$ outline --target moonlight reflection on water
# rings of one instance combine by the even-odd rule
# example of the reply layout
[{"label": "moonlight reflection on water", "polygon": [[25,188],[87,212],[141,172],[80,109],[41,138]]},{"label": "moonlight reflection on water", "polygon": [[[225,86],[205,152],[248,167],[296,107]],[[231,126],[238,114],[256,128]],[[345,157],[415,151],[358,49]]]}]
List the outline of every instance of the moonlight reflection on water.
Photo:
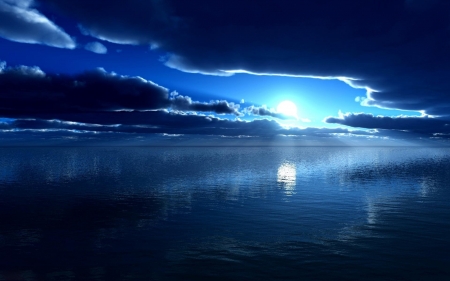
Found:
[{"label": "moonlight reflection on water", "polygon": [[295,164],[287,162],[285,162],[279,166],[277,174],[277,182],[282,186],[285,191],[285,195],[290,195],[294,194],[296,183],[296,168]]},{"label": "moonlight reflection on water", "polygon": [[0,148],[0,280],[241,280],[260,280],[266,276],[279,280],[428,280],[432,271],[434,280],[447,280],[450,275],[448,260],[450,229],[450,194],[448,186],[450,179],[450,150],[446,148],[325,148],[321,147],[275,148],[116,148]]}]

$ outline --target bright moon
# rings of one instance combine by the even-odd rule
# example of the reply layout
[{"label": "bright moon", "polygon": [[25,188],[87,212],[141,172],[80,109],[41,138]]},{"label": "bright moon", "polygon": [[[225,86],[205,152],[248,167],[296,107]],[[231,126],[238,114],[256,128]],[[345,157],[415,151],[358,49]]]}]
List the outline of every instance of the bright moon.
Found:
[{"label": "bright moon", "polygon": [[289,101],[285,100],[287,101],[282,101],[277,107],[277,112],[289,116],[297,117],[297,108],[295,104],[293,102]]}]

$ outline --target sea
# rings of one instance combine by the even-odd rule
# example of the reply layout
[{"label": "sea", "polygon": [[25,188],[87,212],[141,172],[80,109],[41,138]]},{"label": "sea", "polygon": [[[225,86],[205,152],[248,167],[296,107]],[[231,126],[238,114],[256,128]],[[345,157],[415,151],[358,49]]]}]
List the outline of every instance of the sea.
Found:
[{"label": "sea", "polygon": [[2,147],[0,151],[0,280],[406,280],[450,280],[450,148],[404,147]]}]

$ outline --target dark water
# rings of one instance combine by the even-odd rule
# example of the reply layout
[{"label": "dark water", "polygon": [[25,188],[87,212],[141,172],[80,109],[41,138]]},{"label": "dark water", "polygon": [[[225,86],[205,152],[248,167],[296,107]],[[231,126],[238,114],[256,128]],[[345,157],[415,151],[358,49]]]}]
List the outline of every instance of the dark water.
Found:
[{"label": "dark water", "polygon": [[0,148],[0,280],[450,280],[450,149],[430,148]]}]

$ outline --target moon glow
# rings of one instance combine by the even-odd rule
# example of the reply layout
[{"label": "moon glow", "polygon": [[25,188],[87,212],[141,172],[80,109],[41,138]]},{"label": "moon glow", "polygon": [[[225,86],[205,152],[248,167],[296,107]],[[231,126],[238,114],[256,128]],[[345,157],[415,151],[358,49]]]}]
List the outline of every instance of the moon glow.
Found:
[{"label": "moon glow", "polygon": [[290,116],[297,117],[297,108],[295,104],[292,102],[287,100],[279,103],[279,104],[277,107],[277,112],[285,115]]}]

